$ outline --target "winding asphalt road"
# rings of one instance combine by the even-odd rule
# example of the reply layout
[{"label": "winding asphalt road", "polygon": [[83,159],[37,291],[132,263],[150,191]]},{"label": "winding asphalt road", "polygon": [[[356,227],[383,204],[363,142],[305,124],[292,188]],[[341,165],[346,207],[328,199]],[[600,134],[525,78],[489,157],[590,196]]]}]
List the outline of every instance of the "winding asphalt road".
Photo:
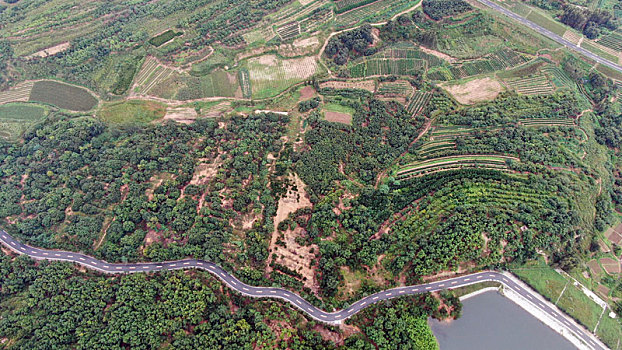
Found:
[{"label": "winding asphalt road", "polygon": [[266,287],[256,287],[245,284],[214,263],[201,260],[192,259],[164,262],[136,263],[109,263],[84,254],[64,251],[40,249],[23,244],[4,231],[0,229],[0,242],[14,252],[20,254],[24,254],[36,260],[42,260],[65,261],[81,265],[87,268],[108,274],[120,274],[196,268],[206,270],[220,279],[232,289],[242,294],[252,297],[277,298],[288,302],[316,320],[325,323],[338,324],[370,305],[385,300],[403,296],[430,292],[461,287],[486,281],[492,281],[500,283],[516,292],[535,307],[548,314],[576,335],[586,344],[593,349],[607,349],[586,330],[545,300],[535,292],[514,279],[511,275],[493,271],[486,271],[425,284],[393,288],[367,296],[357,301],[346,308],[335,312],[326,312],[314,306],[298,295],[286,289]]},{"label": "winding asphalt road", "polygon": [[479,2],[502,14],[511,18],[549,38],[563,45],[569,49],[581,54],[601,64],[616,70],[622,73],[622,66],[605,59],[583,48],[582,48],[558,35],[534,23],[499,5],[489,0],[476,0]]}]

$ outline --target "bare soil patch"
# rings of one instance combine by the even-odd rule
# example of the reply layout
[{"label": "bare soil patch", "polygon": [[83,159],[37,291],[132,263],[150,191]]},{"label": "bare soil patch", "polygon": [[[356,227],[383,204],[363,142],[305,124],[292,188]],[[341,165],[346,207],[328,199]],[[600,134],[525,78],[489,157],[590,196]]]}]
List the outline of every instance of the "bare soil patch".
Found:
[{"label": "bare soil patch", "polygon": [[311,98],[315,95],[315,91],[313,87],[311,86],[304,86],[300,91],[300,100],[306,100]]},{"label": "bare soil patch", "polygon": [[168,108],[164,117],[164,120],[172,120],[179,123],[190,124],[194,122],[198,116],[194,108],[178,107],[174,107],[172,108]]},{"label": "bare soil patch", "polygon": [[328,111],[326,112],[325,113],[325,119],[328,121],[334,122],[351,125],[352,121],[352,116],[346,113]]},{"label": "bare soil patch", "polygon": [[593,275],[597,275],[601,273],[602,271],[602,270],[600,266],[596,260],[592,260],[587,263],[588,268],[589,268]]},{"label": "bare soil patch", "polygon": [[[278,224],[287,218],[290,213],[293,213],[299,209],[312,206],[310,201],[304,188],[304,184],[297,174],[290,175],[290,179],[295,183],[297,190],[290,189],[287,195],[279,200],[276,215],[274,221],[274,225],[275,229],[272,236],[269,248],[269,255],[267,263],[267,273],[272,271],[270,264],[273,262],[283,265],[294,271],[300,273],[303,277],[303,284],[314,292],[318,292],[319,286],[315,278],[317,274],[314,266],[311,266],[311,262],[316,258],[316,253],[320,250],[316,245],[302,246],[296,242],[296,237],[302,236],[304,232],[300,225],[293,230],[289,229],[282,233],[277,230]],[[280,239],[284,244],[284,246],[276,243]]]},{"label": "bare soil patch", "polygon": [[44,58],[62,52],[66,50],[70,47],[70,43],[68,42],[64,42],[57,45],[44,49],[33,54],[29,56],[28,57],[28,58],[32,58],[39,57]]},{"label": "bare soil patch", "polygon": [[360,81],[328,81],[320,83],[320,88],[346,89],[361,89],[366,90],[370,92],[375,92],[375,80],[362,80]]},{"label": "bare soil patch", "polygon": [[472,80],[466,83],[457,85],[440,85],[446,90],[460,103],[468,105],[491,100],[497,97],[502,90],[501,84],[497,81],[487,77],[485,78]]},{"label": "bare soil patch", "polygon": [[605,235],[606,235],[609,240],[613,243],[619,245],[621,245],[622,239],[622,224],[620,224],[612,230],[608,230]]},{"label": "bare soil patch", "polygon": [[609,258],[604,258],[600,259],[600,261],[605,271],[609,274],[617,274],[621,272],[620,262],[616,260]]}]

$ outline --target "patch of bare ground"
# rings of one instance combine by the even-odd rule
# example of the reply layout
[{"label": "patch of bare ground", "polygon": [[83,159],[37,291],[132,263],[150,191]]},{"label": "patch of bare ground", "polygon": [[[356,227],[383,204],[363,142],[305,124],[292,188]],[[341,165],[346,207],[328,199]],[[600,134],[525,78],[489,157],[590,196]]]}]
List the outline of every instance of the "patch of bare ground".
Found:
[{"label": "patch of bare ground", "polygon": [[[316,257],[316,252],[320,251],[317,245],[302,246],[296,242],[296,237],[303,236],[303,229],[299,226],[292,230],[288,229],[284,232],[279,232],[277,228],[279,224],[286,219],[290,213],[294,213],[299,209],[312,206],[312,205],[304,188],[304,184],[297,174],[289,175],[289,178],[295,185],[296,190],[289,188],[287,195],[279,199],[276,215],[274,221],[274,225],[275,229],[272,235],[269,247],[269,254],[266,271],[270,273],[273,268],[269,265],[273,262],[283,265],[294,271],[300,273],[303,277],[303,285],[316,292],[320,289],[316,277],[317,273],[311,263]],[[276,244],[280,240],[282,244]]]},{"label": "patch of bare ground", "polygon": [[172,120],[176,122],[186,124],[190,124],[194,122],[198,116],[194,108],[184,107],[172,107],[167,109],[163,120]]},{"label": "patch of bare ground", "polygon": [[[353,328],[357,329],[360,332],[356,327],[348,325],[340,325],[340,331],[338,332],[332,331],[327,328],[321,324],[317,324],[311,328],[318,332],[323,339],[323,340],[331,342],[338,346],[342,346],[344,343],[344,341],[347,337],[342,329],[343,328],[347,327],[348,329]],[[351,334],[355,333],[354,331],[350,330]]]},{"label": "patch of bare ground", "polygon": [[300,91],[300,100],[307,100],[311,98],[315,95],[315,89],[311,86],[304,86]]},{"label": "patch of bare ground", "polygon": [[375,92],[375,81],[370,79],[371,80],[349,81],[339,81],[335,80],[323,82],[320,84],[320,88],[346,89],[359,89],[366,90],[370,92]]},{"label": "patch of bare ground", "polygon": [[44,58],[62,52],[66,50],[70,47],[70,43],[68,42],[64,42],[57,45],[44,49],[33,54],[27,57],[28,58],[33,58],[37,57]]},{"label": "patch of bare ground", "polygon": [[334,122],[351,125],[352,121],[352,117],[350,114],[337,112],[330,111],[326,111],[325,114],[325,118],[327,121]]},{"label": "patch of bare ground", "polygon": [[278,52],[281,56],[288,57],[293,57],[307,55],[313,53],[319,46],[319,41],[317,37],[311,37],[304,39],[299,39],[295,40],[292,44],[283,44],[278,47]]},{"label": "patch of bare ground", "polygon": [[459,103],[468,105],[491,100],[497,97],[502,90],[501,84],[497,81],[488,77],[485,78],[472,80],[463,84],[452,85],[446,84],[439,85],[449,92]]}]

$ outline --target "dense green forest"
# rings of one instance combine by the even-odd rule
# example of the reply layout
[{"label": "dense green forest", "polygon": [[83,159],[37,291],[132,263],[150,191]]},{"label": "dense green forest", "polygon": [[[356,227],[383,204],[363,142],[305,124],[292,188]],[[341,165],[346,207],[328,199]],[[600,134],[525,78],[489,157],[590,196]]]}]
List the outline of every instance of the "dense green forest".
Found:
[{"label": "dense green forest", "polygon": [[[343,337],[337,329],[309,321],[289,306],[272,300],[256,301],[223,290],[219,281],[204,272],[169,272],[151,275],[140,274],[106,277],[78,272],[72,265],[64,263],[44,263],[35,265],[34,261],[23,257],[12,259],[3,254],[0,258],[0,331],[0,337],[12,339],[3,343],[0,347],[15,349],[153,349],[257,349],[373,349],[375,344],[412,344],[417,349],[438,349],[437,345],[425,322],[428,315],[439,317],[437,310],[440,301],[428,295],[411,300],[389,301],[371,308],[362,315],[348,322],[362,329],[362,333],[349,337],[340,345],[323,338],[321,333],[337,337]],[[457,298],[447,295],[447,304],[451,305]]]}]

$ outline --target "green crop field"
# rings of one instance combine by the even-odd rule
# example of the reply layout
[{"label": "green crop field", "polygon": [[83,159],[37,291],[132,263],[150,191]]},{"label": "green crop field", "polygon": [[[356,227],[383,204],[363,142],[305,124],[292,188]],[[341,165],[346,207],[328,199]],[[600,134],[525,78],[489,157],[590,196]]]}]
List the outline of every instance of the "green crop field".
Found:
[{"label": "green crop field", "polygon": [[439,158],[429,159],[422,161],[409,164],[399,169],[396,175],[400,178],[404,178],[428,174],[440,171],[465,168],[481,168],[503,170],[508,170],[507,161],[519,161],[517,158],[497,155],[469,155],[467,156],[450,156]]},{"label": "green crop field", "polygon": [[432,95],[430,92],[426,92],[416,91],[410,98],[407,107],[408,112],[414,115],[418,115],[423,112],[430,100]]},{"label": "green crop field", "polygon": [[90,92],[83,88],[55,81],[49,81],[45,80],[35,82],[32,89],[29,100],[36,102],[40,102],[54,105],[60,108],[75,111],[87,111],[92,109],[97,105],[98,101]]},{"label": "green crop field", "polygon": [[425,69],[426,65],[426,61],[419,59],[389,59],[375,58],[366,60],[361,63],[351,66],[349,69],[351,76],[357,78],[362,77],[382,75],[412,75]]},{"label": "green crop field", "polygon": [[152,38],[148,41],[152,46],[158,47],[164,44],[178,36],[182,35],[184,33],[180,32],[176,32],[173,30],[168,30]]},{"label": "green crop field", "polygon": [[526,18],[531,21],[549,30],[558,35],[563,36],[568,28],[547,15],[535,10],[530,12]]},{"label": "green crop field", "polygon": [[148,123],[154,120],[162,118],[166,112],[166,105],[152,101],[131,100],[126,102],[116,102],[104,104],[101,109],[96,115],[101,119],[112,124],[141,124]]},{"label": "green crop field", "polygon": [[27,103],[10,103],[8,104],[0,105],[0,137],[6,140],[13,141],[17,139],[30,127],[39,121],[45,118],[49,111],[44,107],[38,105]]},{"label": "green crop field", "polygon": [[618,51],[622,51],[622,33],[618,32],[619,31],[614,31],[598,40],[598,43],[604,46],[612,49]]},{"label": "green crop field", "polygon": [[536,75],[515,79],[505,81],[506,85],[511,88],[520,94],[531,95],[549,94],[553,92],[555,88],[547,76],[542,74],[536,74]]},{"label": "green crop field", "polygon": [[365,22],[378,22],[385,20],[398,13],[404,10],[414,6],[422,0],[382,0],[378,1],[372,2],[364,6],[359,7],[337,15],[336,22],[338,28],[350,27]]}]

